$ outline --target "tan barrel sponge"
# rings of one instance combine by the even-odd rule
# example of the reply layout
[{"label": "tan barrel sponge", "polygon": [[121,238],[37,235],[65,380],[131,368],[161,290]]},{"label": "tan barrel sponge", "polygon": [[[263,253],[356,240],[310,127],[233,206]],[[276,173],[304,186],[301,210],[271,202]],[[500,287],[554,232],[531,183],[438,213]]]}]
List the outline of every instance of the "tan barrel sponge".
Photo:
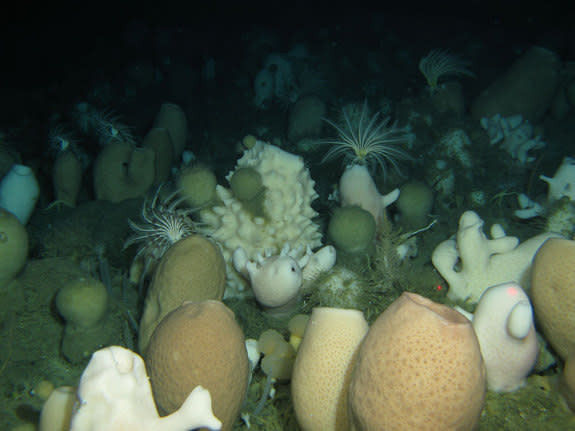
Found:
[{"label": "tan barrel sponge", "polygon": [[177,242],[169,248],[160,261],[154,273],[146,299],[139,330],[139,346],[140,352],[144,353],[150,338],[155,328],[166,315],[186,301],[192,301],[197,302],[210,299],[222,300],[226,284],[226,268],[223,256],[218,246],[212,241],[200,235],[193,235]]},{"label": "tan barrel sponge", "polygon": [[14,214],[0,207],[0,288],[2,288],[14,279],[23,268],[27,262],[29,247],[28,242],[29,238],[26,228]]},{"label": "tan barrel sponge", "polygon": [[545,337],[561,358],[565,360],[570,351],[575,348],[575,241],[558,238],[553,238],[546,241],[536,253],[532,267],[532,275],[530,295],[539,326]]},{"label": "tan barrel sponge", "polygon": [[53,165],[52,174],[55,202],[61,202],[71,207],[75,206],[82,184],[83,171],[81,162],[75,154],[71,151],[64,151],[59,153]]},{"label": "tan barrel sponge", "polygon": [[413,293],[405,292],[378,317],[371,327],[360,348],[351,381],[349,399],[353,429],[359,431],[394,430],[443,431],[456,430],[460,431],[473,430],[478,423],[483,405],[486,388],[485,369],[479,345],[470,321],[460,313],[451,308]]},{"label": "tan barrel sponge", "polygon": [[107,145],[100,151],[94,163],[93,174],[95,197],[100,200],[105,200],[116,203],[124,200],[144,196],[154,182],[155,170],[155,151],[149,148],[139,148],[127,142],[115,142]]},{"label": "tan barrel sponge", "polygon": [[575,351],[571,351],[565,360],[563,371],[560,377],[558,390],[563,397],[567,405],[572,412],[575,413]]},{"label": "tan barrel sponge", "polygon": [[313,310],[297,354],[292,374],[291,386],[292,398],[297,420],[303,431],[347,431],[349,427],[347,396],[351,373],[358,348],[368,329],[368,325],[362,313],[357,310],[320,307]]},{"label": "tan barrel sponge", "polygon": [[154,331],[145,360],[151,382],[155,400],[160,414],[169,414],[177,410],[193,389],[199,385],[209,390],[212,400],[212,405],[215,416],[222,421],[222,431],[231,430],[239,414],[247,389],[249,370],[244,334],[235,319],[234,313],[220,301],[209,300],[200,302],[187,302],[167,315]]},{"label": "tan barrel sponge", "polygon": [[154,123],[154,128],[165,128],[169,133],[173,147],[175,160],[179,160],[184,150],[187,137],[187,120],[186,115],[180,106],[172,103],[163,103],[161,106],[159,111],[156,116]]},{"label": "tan barrel sponge", "polygon": [[160,184],[167,181],[171,173],[172,164],[174,160],[174,150],[170,135],[167,129],[163,128],[153,128],[148,131],[142,142],[142,147],[152,149],[155,154],[155,170],[154,179],[156,184]]}]

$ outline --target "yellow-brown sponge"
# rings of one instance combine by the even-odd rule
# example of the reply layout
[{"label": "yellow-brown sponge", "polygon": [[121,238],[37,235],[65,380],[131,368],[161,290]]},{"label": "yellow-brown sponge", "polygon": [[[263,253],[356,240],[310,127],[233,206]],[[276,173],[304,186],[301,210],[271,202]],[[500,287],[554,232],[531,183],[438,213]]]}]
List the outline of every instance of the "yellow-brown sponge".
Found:
[{"label": "yellow-brown sponge", "polygon": [[177,410],[193,389],[199,385],[209,390],[215,415],[222,421],[222,431],[231,430],[235,421],[239,415],[247,388],[249,372],[248,360],[243,332],[235,320],[233,312],[220,301],[209,300],[195,303],[187,302],[167,315],[153,333],[145,359],[153,390],[155,401],[161,414],[169,414]]},{"label": "yellow-brown sponge", "polygon": [[197,302],[210,299],[222,300],[226,283],[226,271],[224,259],[217,245],[213,242],[199,235],[193,235],[179,241],[170,247],[160,261],[155,271],[146,300],[139,333],[139,346],[140,352],[144,353],[150,338],[155,328],[166,315],[186,301]]},{"label": "yellow-brown sponge", "polygon": [[0,288],[9,282],[18,274],[25,264],[28,256],[28,235],[26,230],[17,217],[7,210],[0,208]]},{"label": "yellow-brown sponge", "polygon": [[349,393],[351,419],[356,430],[369,431],[381,430],[456,431],[472,430],[477,426],[482,409],[486,389],[485,370],[479,345],[470,321],[457,311],[416,294],[405,292],[380,315],[371,327],[361,346],[353,372]]}]

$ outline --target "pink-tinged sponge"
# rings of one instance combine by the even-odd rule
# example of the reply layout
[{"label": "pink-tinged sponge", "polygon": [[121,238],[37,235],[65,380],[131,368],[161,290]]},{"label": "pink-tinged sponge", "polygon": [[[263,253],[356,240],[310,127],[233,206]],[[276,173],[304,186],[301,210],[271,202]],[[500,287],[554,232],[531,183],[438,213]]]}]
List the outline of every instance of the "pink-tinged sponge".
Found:
[{"label": "pink-tinged sponge", "polygon": [[533,313],[531,304],[527,295],[517,283],[506,283],[490,287],[482,294],[474,315],[472,324],[478,338],[487,373],[487,386],[489,390],[499,392],[509,392],[517,389],[524,385],[526,377],[532,369],[536,361],[538,352],[537,338],[533,322]]}]

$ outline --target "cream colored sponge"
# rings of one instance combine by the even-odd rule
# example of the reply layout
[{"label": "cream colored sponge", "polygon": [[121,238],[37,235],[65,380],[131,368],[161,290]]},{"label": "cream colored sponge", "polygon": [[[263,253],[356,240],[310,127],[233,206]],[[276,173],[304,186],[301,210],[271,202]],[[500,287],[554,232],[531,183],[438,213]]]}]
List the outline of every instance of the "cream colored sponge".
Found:
[{"label": "cream colored sponge", "polygon": [[314,308],[305,330],[302,343],[299,348],[293,371],[291,389],[294,407],[298,423],[303,431],[349,431],[347,397],[350,378],[359,345],[368,330],[368,326],[360,310],[325,308]]}]

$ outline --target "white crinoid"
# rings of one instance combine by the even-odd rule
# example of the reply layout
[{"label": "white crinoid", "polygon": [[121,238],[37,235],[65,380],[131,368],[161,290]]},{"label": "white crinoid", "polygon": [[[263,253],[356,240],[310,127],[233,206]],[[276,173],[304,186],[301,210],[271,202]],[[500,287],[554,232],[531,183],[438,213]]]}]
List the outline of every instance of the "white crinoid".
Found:
[{"label": "white crinoid", "polygon": [[325,121],[336,130],[338,136],[330,139],[322,139],[320,143],[332,145],[323,158],[323,162],[342,156],[347,164],[375,165],[380,166],[385,176],[389,165],[399,171],[398,161],[412,159],[399,145],[409,143],[415,138],[409,127],[398,128],[395,124],[390,125],[390,116],[380,119],[379,112],[370,117],[368,106],[365,102],[362,108],[354,117],[352,109],[342,109],[342,120],[340,124],[325,118]]},{"label": "white crinoid", "polygon": [[140,244],[134,260],[142,259],[144,267],[141,275],[145,276],[156,262],[160,260],[165,253],[174,243],[195,233],[197,229],[196,223],[189,217],[194,208],[177,208],[184,199],[176,199],[178,192],[174,192],[160,199],[160,186],[151,200],[146,199],[141,211],[142,223],[138,223],[128,220],[129,225],[134,232],[124,243],[124,249],[134,244]]}]

